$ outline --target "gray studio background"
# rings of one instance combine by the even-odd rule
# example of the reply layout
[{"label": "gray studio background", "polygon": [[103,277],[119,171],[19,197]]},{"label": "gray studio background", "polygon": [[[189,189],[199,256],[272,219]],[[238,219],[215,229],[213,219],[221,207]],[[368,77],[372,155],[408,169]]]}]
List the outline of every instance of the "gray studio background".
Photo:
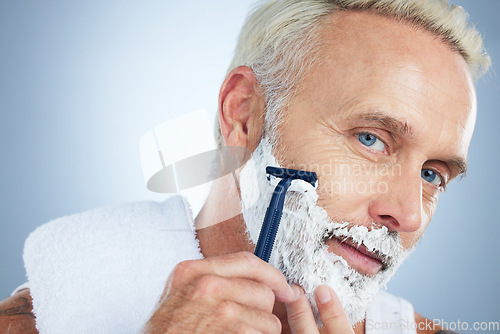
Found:
[{"label": "gray studio background", "polygon": [[[26,280],[22,260],[23,240],[39,225],[61,216],[118,203],[148,199],[162,200],[165,196],[150,193],[145,188],[138,153],[138,139],[154,126],[176,115],[206,107],[213,115],[216,111],[218,90],[230,61],[238,32],[252,0],[185,1],[174,4],[170,1],[28,1],[0,0],[0,66],[1,156],[0,299],[7,297],[11,291]],[[453,184],[441,198],[439,208],[419,248],[403,266],[388,287],[390,291],[411,301],[419,312],[428,317],[450,321],[500,321],[500,262],[497,249],[500,229],[498,188],[500,184],[499,167],[500,81],[493,72],[478,83],[479,112],[475,136],[469,154],[470,171],[466,179]],[[500,61],[500,0],[463,1],[454,1],[468,9],[476,25],[483,34],[494,65]]]}]

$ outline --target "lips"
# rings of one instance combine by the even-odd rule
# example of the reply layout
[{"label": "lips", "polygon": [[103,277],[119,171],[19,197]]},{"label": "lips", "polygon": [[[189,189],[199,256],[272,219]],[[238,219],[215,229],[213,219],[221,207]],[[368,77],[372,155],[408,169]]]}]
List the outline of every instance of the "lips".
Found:
[{"label": "lips", "polygon": [[387,268],[388,264],[387,258],[376,251],[374,252],[369,251],[363,244],[359,245],[353,242],[351,238],[340,239],[336,237],[331,237],[326,240],[325,243],[328,247],[328,251],[334,253],[339,256],[343,257],[350,266],[362,274],[372,276]]},{"label": "lips", "polygon": [[379,261],[383,264],[386,265],[386,257],[382,255],[378,252],[377,251],[373,252],[371,252],[367,249],[365,245],[361,244],[362,245],[358,245],[352,242],[351,238],[342,241],[342,242],[349,246],[350,246],[354,248],[361,253],[367,256]]}]

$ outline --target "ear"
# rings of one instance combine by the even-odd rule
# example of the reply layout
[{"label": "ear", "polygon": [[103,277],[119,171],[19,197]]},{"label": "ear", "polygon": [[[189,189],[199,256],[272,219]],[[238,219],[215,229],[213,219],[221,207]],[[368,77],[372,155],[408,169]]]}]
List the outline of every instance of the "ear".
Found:
[{"label": "ear", "polygon": [[265,107],[265,100],[260,92],[260,88],[253,72],[249,67],[244,66],[240,66],[229,73],[222,85],[219,96],[219,117],[222,135],[227,146],[238,146],[245,147],[253,151],[259,142],[264,123],[263,118]]}]

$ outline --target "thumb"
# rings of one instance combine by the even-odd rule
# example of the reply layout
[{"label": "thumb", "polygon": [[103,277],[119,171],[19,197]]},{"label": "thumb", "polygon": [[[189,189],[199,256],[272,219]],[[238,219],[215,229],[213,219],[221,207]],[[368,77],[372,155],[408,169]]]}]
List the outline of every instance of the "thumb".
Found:
[{"label": "thumb", "polygon": [[354,333],[349,320],[345,312],[339,299],[331,287],[324,285],[317,287],[315,294],[315,297],[322,321],[326,328],[326,332],[330,334],[352,334]]}]

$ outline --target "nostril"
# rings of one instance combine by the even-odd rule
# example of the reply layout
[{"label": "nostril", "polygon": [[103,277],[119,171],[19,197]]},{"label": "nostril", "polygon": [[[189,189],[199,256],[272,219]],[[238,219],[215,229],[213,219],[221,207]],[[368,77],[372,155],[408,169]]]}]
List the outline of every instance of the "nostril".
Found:
[{"label": "nostril", "polygon": [[399,223],[393,216],[389,215],[380,215],[381,220],[387,224],[388,223],[389,223],[395,226],[399,226]]}]

